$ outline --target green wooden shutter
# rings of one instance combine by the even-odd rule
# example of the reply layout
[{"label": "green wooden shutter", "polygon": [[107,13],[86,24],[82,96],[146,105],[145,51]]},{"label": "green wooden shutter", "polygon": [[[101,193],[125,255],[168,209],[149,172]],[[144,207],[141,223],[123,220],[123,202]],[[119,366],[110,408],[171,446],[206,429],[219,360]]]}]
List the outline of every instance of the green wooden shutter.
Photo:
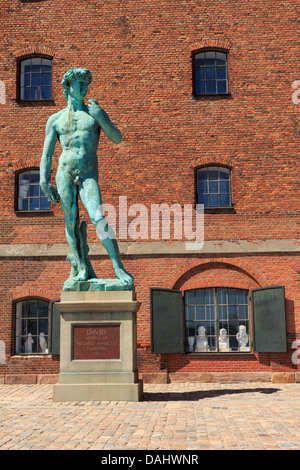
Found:
[{"label": "green wooden shutter", "polygon": [[177,290],[155,288],[151,288],[150,291],[151,317],[151,351],[154,353],[184,353],[184,348],[183,314],[183,303],[181,291]]},{"label": "green wooden shutter", "polygon": [[53,301],[51,302],[50,303],[50,350],[51,354],[55,355],[59,355],[60,353],[60,313],[56,307],[56,303],[59,301]]},{"label": "green wooden shutter", "polygon": [[251,291],[253,331],[253,350],[257,352],[287,352],[287,346],[286,324],[285,307],[285,291],[284,286],[277,286],[265,288],[255,289]]}]

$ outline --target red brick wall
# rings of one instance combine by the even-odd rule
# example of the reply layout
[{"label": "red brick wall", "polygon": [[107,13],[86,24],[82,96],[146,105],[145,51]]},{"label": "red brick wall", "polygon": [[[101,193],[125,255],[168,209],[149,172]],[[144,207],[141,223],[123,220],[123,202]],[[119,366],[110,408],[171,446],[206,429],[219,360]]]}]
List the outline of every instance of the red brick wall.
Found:
[{"label": "red brick wall", "polygon": [[[99,148],[99,180],[104,201],[118,207],[118,196],[127,196],[128,204],[143,203],[150,211],[150,204],[195,204],[194,171],[199,165],[224,164],[232,168],[232,188],[233,210],[205,211],[205,240],[255,240],[299,238],[299,107],[292,102],[292,83],[300,77],[297,0],[227,1],[194,1],[86,0],[82,3],[57,0],[23,3],[18,0],[8,0],[0,5],[2,24],[0,35],[0,78],[6,85],[6,105],[0,105],[0,162],[1,244],[47,244],[66,243],[62,211],[58,205],[52,205],[52,214],[24,215],[14,212],[15,172],[23,168],[39,166],[43,145],[45,124],[49,116],[66,106],[60,82],[65,71],[74,67],[88,67],[94,76],[87,96],[96,98],[124,134],[122,143],[116,147],[103,136]],[[290,351],[285,355],[189,358],[185,356],[154,357],[150,354],[149,287],[189,288],[224,285],[228,287],[286,285],[289,344],[299,333],[299,263],[296,254],[265,254],[261,255],[225,256],[206,255],[126,257],[126,266],[135,277],[138,299],[143,303],[138,315],[139,363],[141,370],[158,370],[167,362],[170,371],[207,370],[256,370],[293,368]],[[1,307],[0,333],[7,346],[8,356],[6,365],[0,365],[0,373],[53,373],[58,371],[58,358],[12,358],[13,300],[35,295],[51,300],[58,298],[64,281],[69,275],[69,265],[63,257],[48,258],[2,258],[0,271]],[[191,53],[202,47],[220,47],[228,50],[230,96],[221,98],[193,98],[192,93],[192,68]],[[18,58],[32,53],[53,56],[53,100],[46,104],[19,103],[17,84]],[[113,276],[111,264],[105,257],[95,257],[94,264],[107,277]],[[94,228],[89,224],[88,242],[98,242]],[[60,152],[58,143],[53,160],[54,178]]]}]

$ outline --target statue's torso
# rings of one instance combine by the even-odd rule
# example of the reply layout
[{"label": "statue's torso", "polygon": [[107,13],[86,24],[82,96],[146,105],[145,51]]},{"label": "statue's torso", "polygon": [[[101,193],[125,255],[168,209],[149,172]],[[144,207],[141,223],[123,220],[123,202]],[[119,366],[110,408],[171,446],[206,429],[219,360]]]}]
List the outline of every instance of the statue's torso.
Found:
[{"label": "statue's torso", "polygon": [[60,158],[60,167],[65,167],[68,171],[76,169],[86,172],[97,167],[97,149],[99,140],[100,128],[96,120],[86,112],[82,111],[72,112],[74,111],[64,110],[59,116],[55,124],[55,128],[59,138],[63,151]]}]

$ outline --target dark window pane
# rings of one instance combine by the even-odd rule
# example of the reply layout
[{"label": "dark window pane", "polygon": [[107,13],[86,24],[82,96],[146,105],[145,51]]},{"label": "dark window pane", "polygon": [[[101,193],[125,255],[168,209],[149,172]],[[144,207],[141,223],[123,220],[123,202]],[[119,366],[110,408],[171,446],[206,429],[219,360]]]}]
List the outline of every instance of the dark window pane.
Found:
[{"label": "dark window pane", "polygon": [[218,304],[227,304],[227,289],[218,289]]},{"label": "dark window pane", "polygon": [[35,320],[28,320],[27,327],[27,332],[32,334],[33,335],[37,335],[37,321]]},{"label": "dark window pane", "polygon": [[31,84],[31,75],[29,74],[25,74],[25,86],[30,86]]},{"label": "dark window pane", "polygon": [[40,73],[41,71],[41,65],[39,64],[32,64],[31,69],[32,73]]},{"label": "dark window pane", "polygon": [[187,291],[185,294],[185,303],[188,305],[192,304],[193,305],[194,305],[195,297],[195,292],[193,291]]},{"label": "dark window pane", "polygon": [[208,171],[208,179],[211,180],[217,180],[218,178],[218,170],[212,170],[212,169]]},{"label": "dark window pane", "polygon": [[216,76],[215,69],[214,67],[207,67],[206,70],[206,80],[215,80]]},{"label": "dark window pane", "polygon": [[30,200],[29,206],[30,204],[30,210],[38,210],[39,208],[39,198],[30,198],[30,199],[29,202]]},{"label": "dark window pane", "polygon": [[28,210],[28,199],[19,199],[18,202],[18,210]]},{"label": "dark window pane", "polygon": [[50,209],[50,201],[45,197],[41,197],[40,200],[40,209],[45,210]]},{"label": "dark window pane", "polygon": [[227,306],[225,305],[219,305],[219,310],[218,308],[219,316],[219,320],[227,320],[228,316],[227,318]]},{"label": "dark window pane", "polygon": [[221,194],[220,197],[220,205],[224,207],[224,206],[228,206],[230,205],[230,201],[229,194]]},{"label": "dark window pane", "polygon": [[222,65],[227,63],[227,58],[226,53],[218,52],[216,52],[216,64],[218,65]]},{"label": "dark window pane", "polygon": [[189,320],[195,320],[195,307],[193,306],[189,307],[188,305],[186,308],[186,319]]},{"label": "dark window pane", "polygon": [[198,204],[203,204],[204,206],[208,206],[208,194],[198,194]]},{"label": "dark window pane", "polygon": [[205,181],[198,181],[198,189],[199,193],[207,193],[207,182]]},{"label": "dark window pane", "polygon": [[205,296],[206,304],[209,305],[215,305],[215,300],[216,302],[215,295],[215,291],[216,290],[208,288],[210,289],[206,289],[205,292],[206,295]]},{"label": "dark window pane", "polygon": [[196,306],[196,320],[201,321],[205,320],[205,306],[203,305],[204,306],[198,305],[200,306]]},{"label": "dark window pane", "polygon": [[41,75],[39,74],[32,74],[31,77],[31,85],[33,86],[37,86],[41,84]]},{"label": "dark window pane", "polygon": [[228,308],[228,312],[229,320],[233,320],[238,318],[237,311],[237,306],[235,305],[229,305]]},{"label": "dark window pane", "polygon": [[38,302],[32,301],[34,302],[28,302],[27,311],[27,313],[28,317],[32,317],[37,318],[38,314]]},{"label": "dark window pane", "polygon": [[212,207],[216,207],[220,204],[219,203],[218,195],[209,195],[209,206]]},{"label": "dark window pane", "polygon": [[205,290],[203,289],[199,290],[196,290],[195,297],[195,301],[196,305],[205,305]]},{"label": "dark window pane", "polygon": [[224,194],[225,193],[229,193],[229,181],[220,181],[220,193]]},{"label": "dark window pane", "polygon": [[225,81],[218,81],[217,84],[217,92],[220,93],[227,93],[227,82]]},{"label": "dark window pane", "polygon": [[39,185],[30,185],[29,195],[32,196],[39,196]]},{"label": "dark window pane", "polygon": [[237,305],[237,290],[235,289],[228,289],[228,304],[233,305]]},{"label": "dark window pane", "polygon": [[39,318],[43,317],[48,318],[48,311],[49,307],[47,302],[41,301],[39,301],[38,304],[38,314]]},{"label": "dark window pane", "polygon": [[206,93],[209,94],[215,94],[216,92],[216,82],[214,81],[207,81],[206,84]]},{"label": "dark window pane", "polygon": [[216,73],[217,75],[216,74],[217,79],[222,80],[226,80],[226,67],[217,67],[216,69]]},{"label": "dark window pane", "polygon": [[219,173],[220,177],[220,179],[225,180],[229,180],[229,171],[228,171],[224,169],[220,169]]},{"label": "dark window pane", "polygon": [[50,86],[51,84],[51,74],[47,74],[45,73],[40,77],[42,77],[42,81],[41,82],[43,86]]},{"label": "dark window pane", "polygon": [[25,88],[24,98],[25,100],[29,100],[31,97],[31,89],[29,88]]},{"label": "dark window pane", "polygon": [[51,99],[51,87],[43,87],[42,90],[42,98],[45,99]]},{"label": "dark window pane", "polygon": [[218,193],[218,181],[210,181],[209,184],[209,193]]},{"label": "dark window pane", "polygon": [[207,170],[199,170],[197,173],[198,180],[206,180],[207,178]]},{"label": "dark window pane", "polygon": [[247,291],[239,290],[238,291],[238,302],[239,304],[243,304],[248,305],[248,293]]},{"label": "dark window pane", "polygon": [[196,81],[196,94],[205,94],[205,81]]},{"label": "dark window pane", "polygon": [[46,336],[48,333],[48,319],[42,319],[40,320],[39,320],[38,324],[39,326],[38,331],[39,329],[38,333],[39,335],[42,331]]}]

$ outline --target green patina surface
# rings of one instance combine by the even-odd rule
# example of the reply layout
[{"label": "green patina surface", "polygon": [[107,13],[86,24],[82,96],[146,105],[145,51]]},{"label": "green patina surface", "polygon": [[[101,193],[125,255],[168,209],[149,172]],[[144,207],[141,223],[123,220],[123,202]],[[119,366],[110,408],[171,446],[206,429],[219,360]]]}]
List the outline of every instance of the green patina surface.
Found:
[{"label": "green patina surface", "polygon": [[[111,121],[108,115],[94,99],[89,99],[87,106],[84,101],[89,86],[92,80],[91,72],[87,69],[80,68],[70,70],[64,75],[62,83],[68,104],[66,108],[49,117],[46,127],[46,133],[43,152],[40,167],[40,184],[44,195],[48,197],[51,202],[59,202],[64,213],[66,226],[66,236],[72,252],[67,258],[71,265],[71,274],[64,286],[64,290],[126,290],[134,288],[133,277],[125,270],[120,258],[117,241],[103,214],[101,193],[98,182],[98,166],[97,151],[101,130],[114,144],[119,144],[122,139],[121,133]],[[79,197],[85,207],[93,224],[97,230],[101,241],[112,261],[117,279],[113,280],[98,279],[92,267],[88,257],[88,247],[86,237],[86,222],[80,224],[78,203]],[[57,139],[63,147],[56,176],[56,187],[50,184],[49,180],[52,164],[52,159]]]}]

